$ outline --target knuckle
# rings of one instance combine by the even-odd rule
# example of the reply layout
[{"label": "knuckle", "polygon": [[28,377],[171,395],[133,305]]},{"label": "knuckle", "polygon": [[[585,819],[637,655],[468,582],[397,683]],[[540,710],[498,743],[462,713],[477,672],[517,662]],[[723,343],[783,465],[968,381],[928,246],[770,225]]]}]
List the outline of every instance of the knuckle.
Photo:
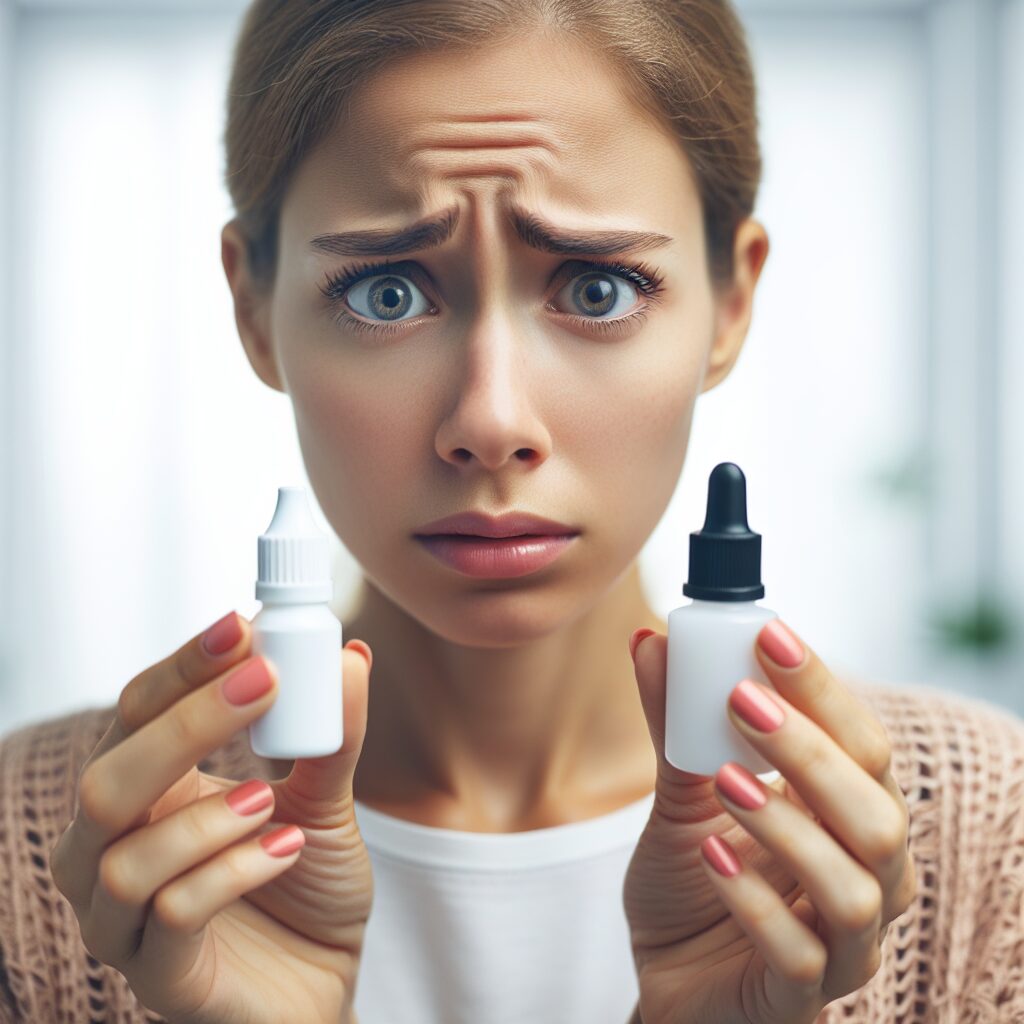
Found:
[{"label": "knuckle", "polygon": [[134,732],[143,722],[141,715],[141,706],[142,702],[140,693],[141,681],[141,676],[137,676],[122,689],[117,702],[117,713],[127,733]]},{"label": "knuckle", "polygon": [[905,819],[893,803],[892,810],[886,810],[870,815],[863,834],[862,841],[866,856],[873,862],[883,862],[905,853],[906,849],[907,833]]},{"label": "knuckle", "polygon": [[787,967],[787,978],[795,984],[805,987],[814,987],[820,984],[827,966],[827,952],[820,942],[815,945],[809,945],[793,955],[791,960]]},{"label": "knuckle", "polygon": [[177,651],[173,661],[173,670],[184,683],[187,691],[192,690],[204,683],[207,677],[203,665],[196,655],[201,639],[201,634]]},{"label": "knuckle", "polygon": [[173,713],[169,714],[168,725],[171,732],[170,742],[177,745],[178,749],[185,750],[193,750],[202,746],[205,741],[202,724],[197,716],[189,712],[187,700],[184,704],[175,705]]},{"label": "knuckle", "polygon": [[743,914],[759,932],[770,932],[772,923],[778,912],[778,904],[772,899],[752,896],[749,904]]},{"label": "knuckle", "polygon": [[103,892],[112,900],[121,904],[129,905],[140,901],[138,895],[138,882],[125,853],[115,846],[110,848],[101,855],[98,866],[98,879]]},{"label": "knuckle", "polygon": [[864,740],[860,756],[861,765],[873,776],[877,778],[883,775],[891,767],[892,749],[891,742],[887,734],[882,728],[874,726]]},{"label": "knuckle", "polygon": [[203,812],[203,808],[198,804],[192,804],[188,812],[178,816],[180,820],[179,824],[185,833],[184,840],[186,848],[196,853],[203,853],[214,847],[219,846],[219,840],[209,814]]},{"label": "knuckle", "polygon": [[829,755],[826,744],[810,741],[798,752],[797,761],[797,770],[799,774],[811,779],[817,775],[826,775],[825,770]]},{"label": "knuckle", "polygon": [[881,915],[883,894],[880,886],[876,879],[872,878],[857,886],[851,886],[851,891],[844,903],[841,925],[844,929],[858,933],[871,928],[876,929]]},{"label": "knuckle", "polygon": [[156,894],[153,901],[152,910],[153,917],[162,928],[174,932],[188,932],[194,930],[193,912],[189,909],[195,905],[189,898],[184,885],[172,884],[163,887]]},{"label": "knuckle", "polygon": [[114,803],[108,796],[109,788],[104,781],[105,769],[100,758],[87,766],[81,773],[78,784],[78,799],[80,811],[93,822],[104,823],[112,820],[114,813]]},{"label": "knuckle", "polygon": [[220,866],[227,877],[229,889],[235,893],[243,892],[250,888],[252,884],[251,855],[242,845],[235,845],[227,850],[221,860]]}]

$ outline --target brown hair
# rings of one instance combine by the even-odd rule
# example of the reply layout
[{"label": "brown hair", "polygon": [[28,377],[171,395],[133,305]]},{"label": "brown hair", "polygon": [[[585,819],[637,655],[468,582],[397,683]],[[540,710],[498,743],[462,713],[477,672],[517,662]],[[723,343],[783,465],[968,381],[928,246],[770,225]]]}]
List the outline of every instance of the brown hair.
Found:
[{"label": "brown hair", "polygon": [[403,54],[494,43],[535,28],[567,33],[599,48],[621,75],[629,95],[675,135],[691,163],[702,204],[709,274],[715,288],[731,280],[735,227],[752,212],[761,174],[755,83],[743,25],[729,0],[467,0],[254,0],[245,14],[235,46],[227,99],[226,184],[247,243],[250,268],[258,283],[269,287],[275,277],[279,212],[291,175],[347,106],[355,90],[385,63],[391,64]]}]

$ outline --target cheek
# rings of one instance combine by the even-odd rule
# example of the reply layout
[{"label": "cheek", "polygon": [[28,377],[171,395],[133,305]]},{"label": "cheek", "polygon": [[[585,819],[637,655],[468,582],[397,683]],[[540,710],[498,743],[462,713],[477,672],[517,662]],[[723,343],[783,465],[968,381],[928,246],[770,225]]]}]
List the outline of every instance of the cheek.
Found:
[{"label": "cheek", "polygon": [[297,432],[305,466],[323,509],[340,536],[358,535],[365,526],[359,509],[393,508],[397,495],[408,491],[408,481],[415,478],[413,463],[422,449],[423,433],[414,431],[415,417],[407,405],[401,417],[388,416],[388,410],[396,408],[392,395],[339,365],[317,368],[313,365],[289,379]]},{"label": "cheek", "polygon": [[617,487],[661,490],[663,485],[673,488],[686,448],[692,417],[700,385],[703,354],[696,344],[687,344],[684,337],[677,335],[644,349],[644,358],[625,359],[618,373],[589,390],[585,408],[574,403],[574,431],[587,431],[587,437],[577,436],[574,450],[585,453],[588,473],[595,479],[606,478],[611,470]]}]

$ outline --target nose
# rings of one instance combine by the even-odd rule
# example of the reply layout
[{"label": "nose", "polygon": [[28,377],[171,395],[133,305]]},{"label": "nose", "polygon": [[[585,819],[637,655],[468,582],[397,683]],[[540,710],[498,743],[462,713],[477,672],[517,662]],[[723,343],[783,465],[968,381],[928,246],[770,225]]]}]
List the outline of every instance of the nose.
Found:
[{"label": "nose", "polygon": [[533,385],[539,378],[539,372],[531,364],[530,350],[533,340],[528,331],[524,332],[498,303],[489,303],[470,322],[459,344],[453,345],[453,376],[451,383],[454,405],[436,432],[435,447],[440,457],[453,465],[470,468],[477,464],[494,473],[511,461],[531,466],[540,465],[550,454],[551,438],[536,410]]}]

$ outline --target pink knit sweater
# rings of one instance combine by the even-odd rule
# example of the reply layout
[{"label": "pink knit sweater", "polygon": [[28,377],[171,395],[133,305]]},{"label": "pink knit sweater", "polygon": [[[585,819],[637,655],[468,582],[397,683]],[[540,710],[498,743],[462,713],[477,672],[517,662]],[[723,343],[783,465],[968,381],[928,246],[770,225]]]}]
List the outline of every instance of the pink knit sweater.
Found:
[{"label": "pink knit sweater", "polygon": [[[889,928],[878,973],[862,988],[830,1003],[819,1017],[820,1024],[1024,1024],[1024,721],[996,706],[923,687],[893,688],[849,683],[877,712],[893,741],[893,772],[910,805],[910,848],[915,861],[919,886],[916,900]],[[0,1023],[5,1024],[82,1024],[163,1020],[141,1006],[120,973],[94,959],[83,946],[76,916],[49,876],[48,854],[74,813],[79,771],[115,713],[112,706],[90,709],[26,726],[0,737]],[[270,778],[267,765],[251,753],[245,729],[200,765],[200,769],[233,779]]]}]

